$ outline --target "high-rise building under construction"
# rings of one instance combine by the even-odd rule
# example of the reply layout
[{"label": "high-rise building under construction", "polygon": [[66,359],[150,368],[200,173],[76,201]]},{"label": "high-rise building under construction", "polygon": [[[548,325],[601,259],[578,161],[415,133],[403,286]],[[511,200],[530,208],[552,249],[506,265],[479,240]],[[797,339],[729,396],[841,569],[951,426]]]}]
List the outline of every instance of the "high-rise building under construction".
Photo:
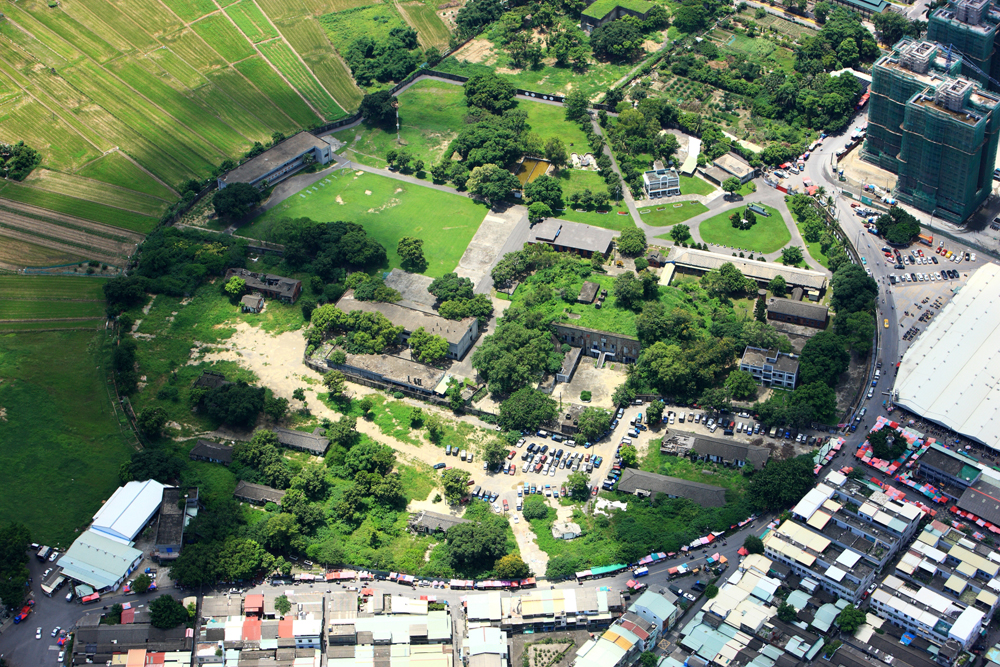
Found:
[{"label": "high-rise building under construction", "polygon": [[891,53],[880,58],[873,67],[867,136],[863,157],[898,176],[895,193],[900,200],[942,218],[956,222],[963,222],[983,203],[990,193],[1000,131],[1000,96],[986,91],[978,82],[962,76],[962,61],[953,51],[931,42],[905,39],[895,45]]},{"label": "high-rise building under construction", "polygon": [[1000,24],[1000,15],[995,12],[991,0],[956,0],[934,11],[928,20],[927,40],[941,45],[945,49],[951,49],[959,60],[965,56],[962,73],[965,77],[979,82],[985,89],[1000,90],[1000,86],[990,83],[989,78],[1000,80],[1000,57],[995,57],[997,50],[996,41]]}]

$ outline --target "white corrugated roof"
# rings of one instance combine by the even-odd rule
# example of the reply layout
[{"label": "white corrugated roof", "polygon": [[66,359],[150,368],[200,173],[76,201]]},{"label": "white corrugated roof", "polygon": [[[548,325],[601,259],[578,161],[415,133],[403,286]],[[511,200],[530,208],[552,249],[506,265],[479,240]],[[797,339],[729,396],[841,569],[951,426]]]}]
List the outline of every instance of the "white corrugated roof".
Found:
[{"label": "white corrugated roof", "polygon": [[90,529],[120,542],[130,543],[159,509],[162,501],[164,485],[154,480],[147,480],[142,482],[130,482],[119,488],[115,492],[94,516],[94,521]]},{"label": "white corrugated roof", "polygon": [[974,271],[968,282],[940,312],[906,352],[900,365],[894,389],[898,394],[895,403],[913,412],[968,437],[992,447],[1000,446],[1000,392],[997,385],[1000,380],[1000,266],[990,263]]},{"label": "white corrugated roof", "polygon": [[88,584],[99,591],[115,585],[126,575],[130,567],[142,556],[142,552],[106,535],[87,530],[77,538],[66,553],[59,559],[58,564],[62,567],[64,576]]}]

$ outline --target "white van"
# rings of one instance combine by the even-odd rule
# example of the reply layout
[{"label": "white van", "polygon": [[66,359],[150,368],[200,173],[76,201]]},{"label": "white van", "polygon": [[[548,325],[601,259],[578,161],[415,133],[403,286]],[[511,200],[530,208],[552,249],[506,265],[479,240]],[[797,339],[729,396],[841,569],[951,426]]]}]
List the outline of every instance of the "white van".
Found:
[{"label": "white van", "polygon": [[713,433],[717,430],[718,426],[717,424],[712,424],[709,428],[708,430],[712,433]]},{"label": "white van", "polygon": [[633,443],[630,437],[623,437],[621,441],[621,444],[626,445],[632,445]]},{"label": "white van", "polygon": [[874,375],[875,379],[879,379],[880,377],[880,369],[876,369]]}]

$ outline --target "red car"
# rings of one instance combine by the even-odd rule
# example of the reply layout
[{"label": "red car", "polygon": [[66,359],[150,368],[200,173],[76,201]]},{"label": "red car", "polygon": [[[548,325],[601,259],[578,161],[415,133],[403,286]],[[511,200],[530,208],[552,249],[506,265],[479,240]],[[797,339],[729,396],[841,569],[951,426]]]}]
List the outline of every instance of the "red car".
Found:
[{"label": "red car", "polygon": [[507,458],[509,459],[513,459],[516,454],[516,450],[511,450],[508,455]]},{"label": "red car", "polygon": [[592,495],[595,496],[597,495],[598,491],[598,487],[596,486],[594,486],[592,490]]},{"label": "red car", "polygon": [[503,501],[503,505],[504,509],[505,512],[509,510],[508,502],[505,498]]}]

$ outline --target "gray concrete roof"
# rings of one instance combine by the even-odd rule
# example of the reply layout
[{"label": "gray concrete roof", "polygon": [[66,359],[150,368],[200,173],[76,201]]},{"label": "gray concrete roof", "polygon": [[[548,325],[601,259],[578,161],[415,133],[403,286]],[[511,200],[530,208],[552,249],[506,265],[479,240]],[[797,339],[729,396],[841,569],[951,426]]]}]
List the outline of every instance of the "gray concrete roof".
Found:
[{"label": "gray concrete roof", "polygon": [[654,493],[662,493],[673,496],[687,498],[705,507],[720,507],[725,505],[725,488],[637,470],[627,467],[623,472],[618,484],[618,490],[627,493],[634,493],[638,490]]},{"label": "gray concrete roof", "polygon": [[348,291],[337,304],[338,308],[345,312],[361,311],[366,312],[378,312],[385,316],[395,326],[402,326],[406,332],[411,333],[422,326],[428,333],[443,337],[451,344],[459,344],[474,322],[474,318],[467,318],[458,321],[446,319],[438,315],[416,310],[392,303],[361,301],[356,300],[353,295],[353,291]]},{"label": "gray concrete roof", "polygon": [[828,308],[825,306],[783,298],[775,298],[768,304],[767,311],[772,312],[779,313],[784,315],[820,321],[826,321],[828,314]]},{"label": "gray concrete roof", "polygon": [[308,150],[318,148],[322,150],[327,147],[327,143],[307,132],[302,132],[288,139],[227,173],[222,179],[227,184],[242,182],[251,182],[265,175],[274,169],[295,158]]},{"label": "gray concrete roof", "polygon": [[534,226],[529,233],[528,243],[538,243],[555,244],[574,249],[595,252],[606,253],[614,239],[620,233],[609,230],[585,224],[550,218]]}]

